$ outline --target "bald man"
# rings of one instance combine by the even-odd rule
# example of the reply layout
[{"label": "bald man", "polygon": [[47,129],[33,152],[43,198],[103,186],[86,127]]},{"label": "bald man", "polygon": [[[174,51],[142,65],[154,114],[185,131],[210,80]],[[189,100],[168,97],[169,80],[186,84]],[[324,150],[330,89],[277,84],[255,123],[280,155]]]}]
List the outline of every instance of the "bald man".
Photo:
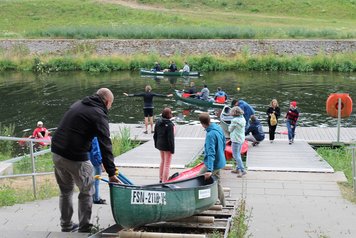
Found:
[{"label": "bald man", "polygon": [[[114,98],[113,94],[108,88],[101,88],[94,94],[74,103],[64,115],[52,139],[51,150],[53,154],[53,160],[55,167],[55,175],[60,191],[59,205],[61,214],[60,223],[62,232],[71,232],[77,230],[80,232],[90,233],[93,225],[90,223],[91,217],[94,190],[93,187],[93,167],[88,157],[91,146],[91,140],[97,136],[102,156],[102,161],[109,178],[109,182],[120,182],[115,175],[115,167],[109,128],[108,112],[112,105]],[[74,188],[74,183],[79,189],[78,204],[79,226],[72,221],[73,209],[73,204],[72,199]]]}]

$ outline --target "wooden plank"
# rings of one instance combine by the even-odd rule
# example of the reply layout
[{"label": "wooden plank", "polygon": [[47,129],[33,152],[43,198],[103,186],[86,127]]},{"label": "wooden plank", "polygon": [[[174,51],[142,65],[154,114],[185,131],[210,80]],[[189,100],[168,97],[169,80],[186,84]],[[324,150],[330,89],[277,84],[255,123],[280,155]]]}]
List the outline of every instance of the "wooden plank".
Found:
[{"label": "wooden plank", "polygon": [[250,147],[248,151],[247,158],[247,164],[248,170],[252,170],[259,171],[257,170],[272,171],[286,171],[309,172],[334,172],[331,166],[325,161],[321,159],[319,155],[315,152],[307,142],[303,140],[295,140],[295,144],[289,145],[287,141],[281,140],[276,140],[275,143],[269,143],[265,141],[259,145],[255,147]]}]

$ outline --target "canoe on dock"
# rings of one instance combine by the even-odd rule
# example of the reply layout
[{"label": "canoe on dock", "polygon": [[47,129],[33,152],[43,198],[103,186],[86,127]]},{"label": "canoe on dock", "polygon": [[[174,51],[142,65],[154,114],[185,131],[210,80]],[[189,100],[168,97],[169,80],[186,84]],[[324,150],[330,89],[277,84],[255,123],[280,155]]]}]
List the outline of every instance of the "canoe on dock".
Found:
[{"label": "canoe on dock", "polygon": [[213,205],[214,205],[218,198],[217,180],[213,177],[207,180],[204,179],[204,175],[189,179],[168,183],[164,183],[140,186],[110,183],[110,189],[111,207],[114,218],[117,224],[125,228],[132,228],[139,227],[145,224],[178,219],[188,217],[206,210]]}]

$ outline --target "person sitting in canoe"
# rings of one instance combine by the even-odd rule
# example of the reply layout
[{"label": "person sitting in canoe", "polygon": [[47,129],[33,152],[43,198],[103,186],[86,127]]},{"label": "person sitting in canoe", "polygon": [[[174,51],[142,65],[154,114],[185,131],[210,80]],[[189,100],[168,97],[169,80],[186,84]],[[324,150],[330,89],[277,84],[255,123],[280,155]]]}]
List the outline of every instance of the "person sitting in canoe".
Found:
[{"label": "person sitting in canoe", "polygon": [[187,62],[185,60],[184,65],[183,69],[182,69],[178,72],[181,72],[186,73],[184,72],[189,73],[190,72],[190,68]]},{"label": "person sitting in canoe", "polygon": [[183,97],[192,97],[192,98],[196,97],[197,90],[196,89],[195,84],[192,80],[192,82],[190,82],[190,88],[187,90],[183,90]]},{"label": "person sitting in canoe", "polygon": [[247,129],[245,133],[245,138],[247,141],[251,141],[253,146],[255,146],[265,139],[265,134],[263,130],[262,126],[260,122],[256,117],[255,115],[251,115],[250,120],[250,125]]},{"label": "person sitting in canoe", "polygon": [[199,99],[206,101],[214,101],[214,99],[209,97],[210,91],[207,86],[208,85],[204,85],[203,89],[201,91],[198,96]]},{"label": "person sitting in canoe", "polygon": [[48,132],[47,128],[43,127],[43,123],[42,121],[38,121],[37,123],[37,127],[33,132],[32,137],[37,139],[42,138],[48,137],[49,135],[49,130]]},{"label": "person sitting in canoe", "polygon": [[170,61],[170,65],[169,65],[168,69],[165,69],[162,71],[167,72],[176,72],[177,71],[177,67],[174,61]]},{"label": "person sitting in canoe", "polygon": [[220,103],[225,103],[227,99],[227,94],[220,88],[222,87],[218,87],[214,97],[215,101],[215,102]]},{"label": "person sitting in canoe", "polygon": [[155,64],[152,70],[152,71],[157,72],[162,71],[160,64],[157,62],[155,62]]}]

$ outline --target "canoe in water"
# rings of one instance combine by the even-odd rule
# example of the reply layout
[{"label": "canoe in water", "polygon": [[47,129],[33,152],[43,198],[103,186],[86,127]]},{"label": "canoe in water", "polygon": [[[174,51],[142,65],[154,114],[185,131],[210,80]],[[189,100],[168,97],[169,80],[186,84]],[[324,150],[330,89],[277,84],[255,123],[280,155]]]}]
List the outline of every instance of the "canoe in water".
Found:
[{"label": "canoe in water", "polygon": [[217,180],[213,177],[207,180],[206,181],[203,175],[200,176],[175,182],[139,186],[120,184],[116,184],[110,183],[110,189],[111,207],[114,218],[117,224],[125,228],[132,228],[139,227],[143,225],[156,222],[173,220],[188,217],[206,210],[213,205],[214,205],[218,198]]},{"label": "canoe in water", "polygon": [[184,102],[195,105],[203,107],[224,108],[223,107],[226,105],[222,103],[218,103],[214,101],[208,101],[199,99],[195,97],[190,97],[189,94],[184,93],[183,91],[175,90],[174,93],[175,98]]},{"label": "canoe in water", "polygon": [[182,72],[178,71],[172,72],[156,71],[145,69],[141,69],[140,72],[141,75],[146,75],[163,76],[187,76],[198,77],[200,76],[200,72],[195,71],[187,72]]}]

